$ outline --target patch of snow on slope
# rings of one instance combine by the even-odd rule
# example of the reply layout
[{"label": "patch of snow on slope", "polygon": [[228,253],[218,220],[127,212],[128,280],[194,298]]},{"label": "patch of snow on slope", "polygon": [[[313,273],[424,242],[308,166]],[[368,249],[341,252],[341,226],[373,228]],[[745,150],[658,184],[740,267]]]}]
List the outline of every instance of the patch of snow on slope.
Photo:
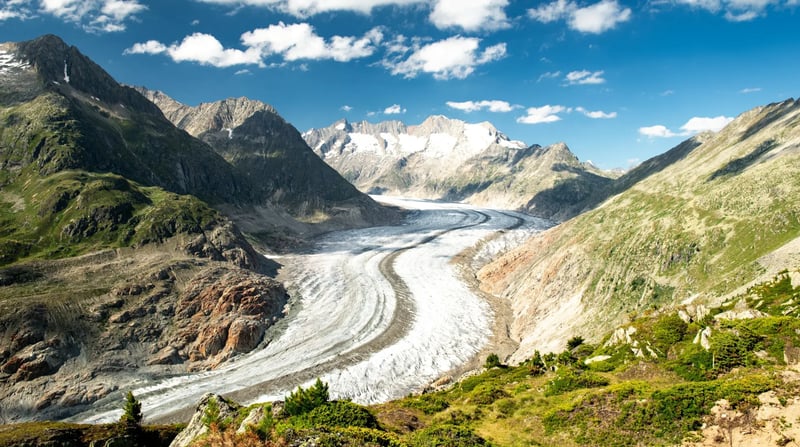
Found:
[{"label": "patch of snow on slope", "polygon": [[354,153],[369,152],[381,154],[383,150],[382,146],[375,136],[361,133],[350,133],[349,136],[351,141],[345,146],[345,150]]},{"label": "patch of snow on slope", "polygon": [[66,83],[70,83],[70,78],[68,72],[68,66],[66,60],[64,63],[64,79],[63,79]]},{"label": "patch of snow on slope", "polygon": [[457,143],[456,138],[451,135],[442,133],[435,133],[430,135],[425,153],[430,158],[444,158],[452,153]]},{"label": "patch of snow on slope", "polygon": [[465,124],[464,129],[464,134],[466,138],[465,144],[463,146],[470,155],[474,155],[482,151],[496,141],[496,131],[485,124]]},{"label": "patch of snow on slope", "polygon": [[399,135],[400,147],[402,152],[408,154],[420,152],[425,150],[426,140],[422,138],[406,134]]},{"label": "patch of snow on slope", "polygon": [[336,130],[340,130],[340,131],[345,129],[346,128],[346,124],[344,122],[337,124],[335,127]]},{"label": "patch of snow on slope", "polygon": [[13,71],[28,69],[31,67],[27,62],[16,59],[15,55],[4,50],[0,50],[0,74],[7,74]]},{"label": "patch of snow on slope", "polygon": [[400,152],[399,144],[399,140],[393,134],[384,132],[380,133],[380,137],[386,142],[386,154],[396,154]]}]

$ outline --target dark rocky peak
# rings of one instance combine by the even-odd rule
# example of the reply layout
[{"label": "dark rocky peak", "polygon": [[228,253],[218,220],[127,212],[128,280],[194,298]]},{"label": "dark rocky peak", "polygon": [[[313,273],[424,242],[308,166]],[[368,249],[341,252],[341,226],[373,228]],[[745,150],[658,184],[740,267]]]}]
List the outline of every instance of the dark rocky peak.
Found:
[{"label": "dark rocky peak", "polygon": [[38,74],[43,87],[57,89],[63,93],[73,93],[73,89],[86,95],[100,100],[111,106],[122,105],[128,109],[140,112],[161,114],[157,107],[143,97],[133,89],[121,86],[104,70],[79,51],[76,47],[67,45],[63,40],[54,35],[48,34],[35,39],[17,44],[17,57],[27,61],[32,65]]}]

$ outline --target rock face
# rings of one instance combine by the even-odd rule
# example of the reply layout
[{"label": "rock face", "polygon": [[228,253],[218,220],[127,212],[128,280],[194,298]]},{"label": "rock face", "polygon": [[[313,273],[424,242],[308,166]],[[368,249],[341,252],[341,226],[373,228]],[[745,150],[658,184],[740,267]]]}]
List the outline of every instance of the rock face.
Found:
[{"label": "rock face", "polygon": [[[360,192],[314,154],[296,129],[288,123],[268,104],[245,98],[233,98],[191,107],[180,103],[163,93],[140,87],[136,89],[158,106],[173,124],[205,142],[233,166],[238,177],[250,180],[252,193],[262,201],[256,207],[277,206],[288,211],[295,220],[302,222],[313,219],[318,223],[323,223],[322,232],[337,226],[353,226],[379,223],[393,217],[391,213]],[[290,225],[295,231],[299,227]],[[309,229],[299,228],[301,232]]]},{"label": "rock face", "polygon": [[192,444],[195,439],[209,432],[209,423],[213,421],[208,421],[209,407],[212,404],[218,411],[217,423],[227,419],[232,420],[236,418],[240,406],[216,394],[208,393],[202,397],[187,427],[177,435],[170,445],[170,447],[186,447]]},{"label": "rock face", "polygon": [[[319,156],[362,190],[371,192],[449,200],[466,200],[473,203],[524,209],[540,217],[563,218],[581,210],[572,209],[593,191],[610,183],[610,177],[589,165],[582,163],[562,143],[543,148],[536,145],[529,147],[522,142],[509,139],[488,122],[473,124],[440,116],[431,116],[418,126],[407,126],[400,121],[350,123],[342,120],[325,129],[312,129],[302,135]],[[551,190],[549,195],[539,194]]]},{"label": "rock face", "polygon": [[[114,392],[122,392],[144,373],[153,376],[213,368],[233,356],[253,350],[263,342],[267,330],[283,313],[288,297],[280,284],[260,274],[224,263],[160,252],[131,256],[111,254],[97,255],[78,264],[75,260],[43,263],[38,267],[52,272],[47,280],[36,284],[45,294],[32,298],[29,306],[19,306],[5,298],[0,303],[0,400],[15,403],[2,406],[0,418],[7,422],[32,418],[58,418],[77,412]],[[64,293],[90,286],[99,278],[113,283],[108,292],[89,297],[76,294],[67,302],[56,288],[68,277],[70,281]],[[11,294],[20,289],[16,286],[9,286]]]},{"label": "rock face", "polygon": [[514,360],[524,359],[535,351],[559,351],[570,337],[577,335],[593,340],[622,323],[628,314],[680,303],[712,304],[755,281],[768,280],[784,269],[795,269],[800,255],[800,208],[795,198],[800,192],[800,101],[790,100],[746,111],[719,133],[698,135],[616,181],[609,189],[613,194],[596,208],[547,231],[485,267],[479,274],[483,289],[511,299],[515,318],[510,332],[522,342]]}]

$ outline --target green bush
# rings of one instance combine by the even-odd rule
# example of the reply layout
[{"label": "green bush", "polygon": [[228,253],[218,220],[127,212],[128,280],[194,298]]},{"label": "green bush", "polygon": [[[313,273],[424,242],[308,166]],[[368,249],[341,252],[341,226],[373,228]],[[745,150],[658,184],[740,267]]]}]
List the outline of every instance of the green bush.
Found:
[{"label": "green bush", "polygon": [[557,395],[583,388],[601,387],[610,384],[607,379],[591,372],[566,367],[558,370],[555,377],[547,383],[544,394],[547,396]]},{"label": "green bush", "polygon": [[450,406],[448,401],[442,396],[437,393],[430,394],[425,394],[405,401],[405,405],[408,407],[418,409],[422,411],[426,414],[431,415],[445,410]]},{"label": "green bush", "polygon": [[123,414],[120,419],[120,422],[128,426],[140,426],[143,416],[141,409],[141,403],[136,399],[131,391],[127,392],[123,409]]},{"label": "green bush", "polygon": [[443,424],[425,428],[414,433],[410,437],[409,442],[412,446],[425,447],[435,446],[458,447],[464,447],[483,446],[490,445],[486,440],[477,435],[467,428],[448,424]]},{"label": "green bush", "polygon": [[487,356],[484,366],[486,369],[490,369],[496,367],[500,367],[501,365],[498,355],[494,353],[492,353]]},{"label": "green bush", "polygon": [[328,385],[324,383],[318,378],[314,385],[306,389],[298,386],[297,390],[291,393],[285,400],[284,413],[289,416],[296,416],[307,413],[329,401],[329,394]]},{"label": "green bush", "polygon": [[655,347],[658,348],[665,356],[672,345],[682,341],[687,332],[688,324],[681,319],[677,314],[671,314],[659,318],[653,325],[653,335]]},{"label": "green bush", "polygon": [[344,427],[357,427],[378,429],[379,425],[376,418],[365,408],[348,401],[332,401],[315,408],[308,413],[308,420],[315,426]]}]

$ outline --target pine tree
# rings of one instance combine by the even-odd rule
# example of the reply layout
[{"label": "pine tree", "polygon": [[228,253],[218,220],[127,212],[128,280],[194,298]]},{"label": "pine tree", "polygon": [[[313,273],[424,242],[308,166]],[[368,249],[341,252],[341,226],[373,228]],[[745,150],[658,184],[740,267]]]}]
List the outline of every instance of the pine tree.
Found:
[{"label": "pine tree", "polygon": [[120,422],[129,426],[139,426],[143,418],[141,410],[141,403],[136,399],[131,391],[126,394],[125,403],[123,409],[123,414],[120,419]]}]

